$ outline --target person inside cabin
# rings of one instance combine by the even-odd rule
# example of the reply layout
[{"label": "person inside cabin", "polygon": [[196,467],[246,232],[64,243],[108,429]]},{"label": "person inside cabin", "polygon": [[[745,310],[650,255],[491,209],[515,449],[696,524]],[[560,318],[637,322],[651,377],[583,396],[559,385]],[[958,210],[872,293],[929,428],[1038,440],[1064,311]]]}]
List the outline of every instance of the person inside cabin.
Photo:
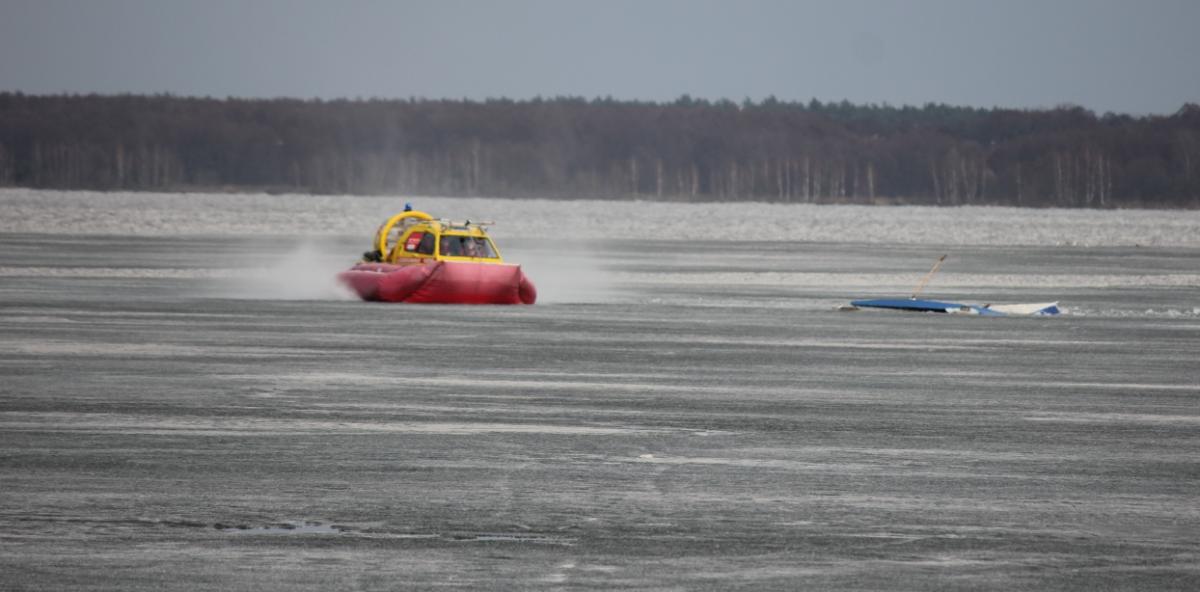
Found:
[{"label": "person inside cabin", "polygon": [[433,233],[426,232],[421,238],[415,252],[419,254],[432,256],[434,252],[435,239]]},{"label": "person inside cabin", "polygon": [[463,243],[463,255],[469,257],[478,257],[480,256],[475,239],[468,237],[463,237],[462,241]]},{"label": "person inside cabin", "polygon": [[462,256],[462,244],[461,237],[451,236],[447,235],[442,237],[440,243],[441,256],[448,256],[457,257]]}]

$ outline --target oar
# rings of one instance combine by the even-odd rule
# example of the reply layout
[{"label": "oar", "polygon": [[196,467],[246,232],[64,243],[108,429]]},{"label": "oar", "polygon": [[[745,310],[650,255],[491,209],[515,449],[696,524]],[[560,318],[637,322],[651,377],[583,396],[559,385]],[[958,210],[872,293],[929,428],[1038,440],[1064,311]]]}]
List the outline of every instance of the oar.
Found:
[{"label": "oar", "polygon": [[944,254],[938,258],[932,268],[922,280],[916,288],[911,297],[912,300],[916,300],[918,296],[928,282],[938,269],[947,256]]}]

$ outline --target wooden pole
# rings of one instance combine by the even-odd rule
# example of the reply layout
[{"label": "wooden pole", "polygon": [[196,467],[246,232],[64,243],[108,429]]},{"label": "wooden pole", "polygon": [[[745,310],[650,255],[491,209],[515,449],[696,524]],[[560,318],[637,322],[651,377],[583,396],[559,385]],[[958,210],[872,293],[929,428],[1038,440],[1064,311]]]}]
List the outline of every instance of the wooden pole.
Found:
[{"label": "wooden pole", "polygon": [[947,256],[944,254],[938,258],[932,268],[921,281],[916,288],[910,299],[915,300],[928,282],[938,269]]}]

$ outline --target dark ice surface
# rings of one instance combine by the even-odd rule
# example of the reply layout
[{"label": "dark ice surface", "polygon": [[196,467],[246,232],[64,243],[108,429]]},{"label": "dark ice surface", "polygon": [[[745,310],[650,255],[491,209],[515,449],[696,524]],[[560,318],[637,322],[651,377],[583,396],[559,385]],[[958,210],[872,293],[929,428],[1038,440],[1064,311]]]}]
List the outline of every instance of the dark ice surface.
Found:
[{"label": "dark ice surface", "polygon": [[[286,241],[231,237],[153,238],[0,234],[0,590],[376,590],[450,588],[501,590],[610,589],[667,590],[1200,590],[1200,336],[1200,250],[1181,248],[957,248],[925,295],[971,302],[1061,302],[1070,314],[1057,318],[986,318],[875,311],[837,312],[852,298],[906,295],[861,281],[891,273],[918,281],[941,250],[899,245],[771,243],[596,242],[553,249],[530,240],[502,246],[510,260],[588,260],[570,272],[606,276],[603,297],[545,292],[533,307],[412,306],[256,295],[243,281],[247,269],[286,256]],[[362,249],[357,238],[328,239],[317,251],[350,262]],[[549,287],[557,270],[545,263],[532,279]]]}]

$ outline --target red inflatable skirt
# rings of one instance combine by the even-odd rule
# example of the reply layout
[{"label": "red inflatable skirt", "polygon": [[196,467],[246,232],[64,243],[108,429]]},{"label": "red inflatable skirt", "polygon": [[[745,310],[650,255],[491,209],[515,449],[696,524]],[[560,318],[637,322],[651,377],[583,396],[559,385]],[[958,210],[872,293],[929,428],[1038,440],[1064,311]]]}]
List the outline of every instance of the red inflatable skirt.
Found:
[{"label": "red inflatable skirt", "polygon": [[536,288],[517,265],[431,260],[420,264],[400,265],[381,263],[361,263],[338,275],[339,280],[357,293],[363,300],[391,302],[457,304],[533,304],[537,298]]}]

